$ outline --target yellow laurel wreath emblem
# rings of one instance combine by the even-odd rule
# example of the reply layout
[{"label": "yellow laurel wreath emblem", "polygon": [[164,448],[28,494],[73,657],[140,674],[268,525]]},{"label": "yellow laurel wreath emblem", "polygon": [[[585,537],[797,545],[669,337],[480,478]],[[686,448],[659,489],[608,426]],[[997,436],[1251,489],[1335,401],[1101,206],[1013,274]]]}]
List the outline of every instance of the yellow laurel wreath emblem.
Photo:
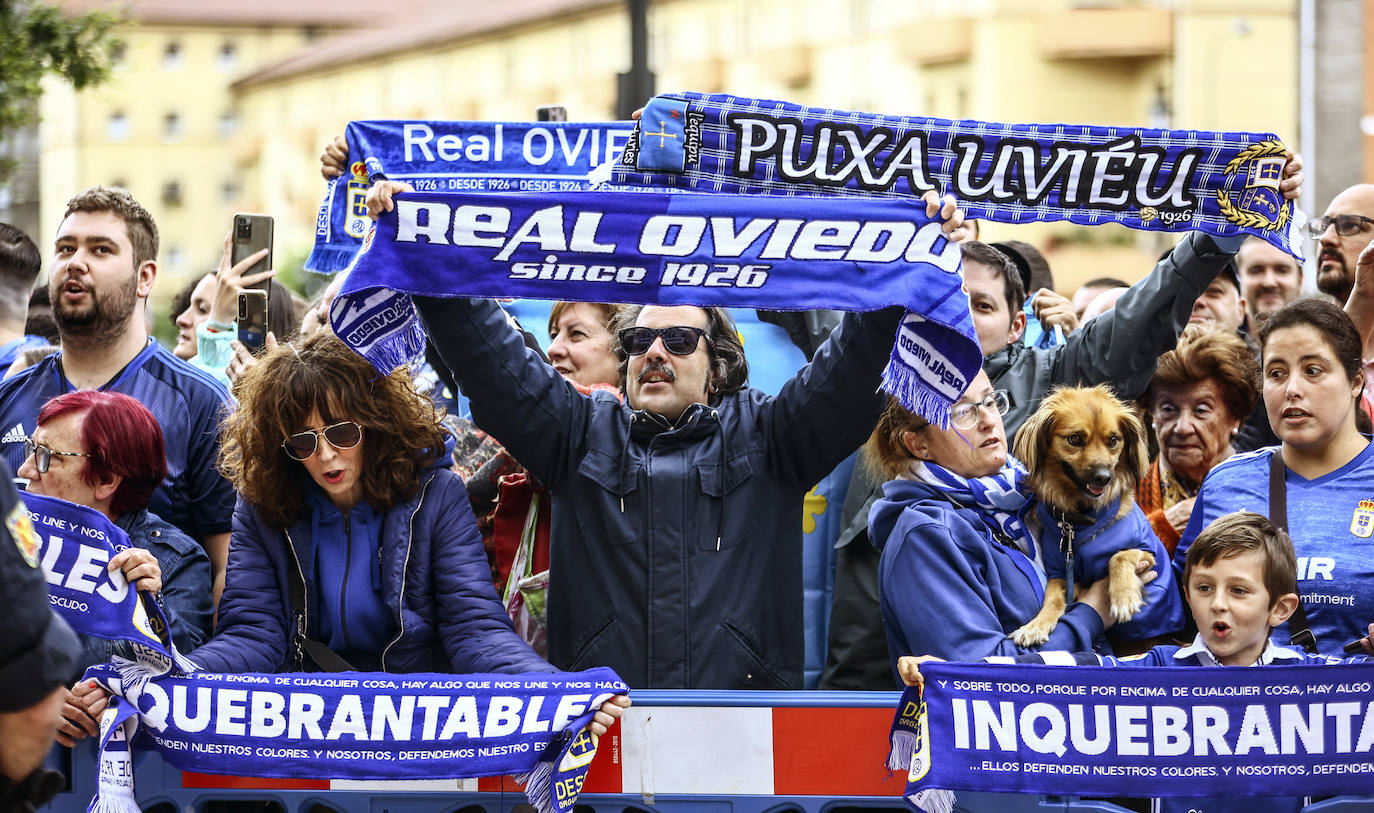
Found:
[{"label": "yellow laurel wreath emblem", "polygon": [[[1288,220],[1291,207],[1285,203],[1280,209],[1277,220],[1271,221],[1266,217],[1236,209],[1223,191],[1217,190],[1217,195],[1219,210],[1227,220],[1241,227],[1271,230],[1283,230]],[[1226,165],[1225,174],[1229,175],[1239,171],[1251,160],[1277,155],[1286,155],[1287,151],[1286,146],[1279,139],[1267,139],[1246,147]]]},{"label": "yellow laurel wreath emblem", "polygon": [[1248,146],[1229,162],[1225,169],[1225,174],[1230,174],[1239,170],[1251,160],[1274,155],[1284,155],[1287,151],[1285,145],[1277,139],[1268,139]]},{"label": "yellow laurel wreath emblem", "polygon": [[1223,192],[1219,190],[1217,193],[1219,210],[1231,222],[1242,227],[1256,228],[1272,230],[1282,230],[1286,225],[1289,215],[1289,207],[1285,206],[1281,207],[1277,220],[1272,222],[1263,216],[1241,211],[1234,208]]}]

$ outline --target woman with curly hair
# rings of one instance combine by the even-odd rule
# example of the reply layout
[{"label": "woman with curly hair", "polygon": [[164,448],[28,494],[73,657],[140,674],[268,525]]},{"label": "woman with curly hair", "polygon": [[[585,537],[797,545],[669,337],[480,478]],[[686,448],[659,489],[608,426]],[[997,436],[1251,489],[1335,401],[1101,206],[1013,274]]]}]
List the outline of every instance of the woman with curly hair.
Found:
[{"label": "woman with curly hair", "polygon": [[238,383],[239,408],[224,424],[220,468],[241,495],[234,516],[227,580],[215,637],[189,657],[207,671],[236,672],[323,670],[504,672],[553,671],[516,635],[496,599],[481,541],[460,477],[435,465],[444,448],[443,430],[432,402],[415,394],[404,368],[385,377],[326,330],[298,346],[281,345],[244,373]]}]

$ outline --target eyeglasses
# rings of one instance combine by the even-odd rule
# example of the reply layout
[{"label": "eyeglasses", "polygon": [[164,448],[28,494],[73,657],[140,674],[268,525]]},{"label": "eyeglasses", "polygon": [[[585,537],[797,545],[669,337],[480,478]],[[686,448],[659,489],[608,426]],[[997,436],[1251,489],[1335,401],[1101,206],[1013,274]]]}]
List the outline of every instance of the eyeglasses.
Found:
[{"label": "eyeglasses", "polygon": [[92,455],[85,453],[60,451],[54,450],[45,445],[37,444],[29,438],[24,443],[25,458],[33,456],[36,470],[41,474],[46,474],[49,470],[52,455],[70,457],[91,457]]},{"label": "eyeglasses", "polygon": [[1354,214],[1344,214],[1331,217],[1320,217],[1309,220],[1306,225],[1307,231],[1312,238],[1319,239],[1329,226],[1334,224],[1338,235],[1347,237],[1354,236],[1362,232],[1367,224],[1374,224],[1374,219]]},{"label": "eyeglasses", "polygon": [[622,349],[629,356],[641,355],[647,352],[657,338],[661,337],[666,350],[675,355],[687,356],[694,352],[700,338],[707,336],[706,331],[700,328],[687,326],[674,326],[663,328],[632,327],[621,330],[619,336]]},{"label": "eyeglasses", "polygon": [[976,425],[979,419],[979,410],[995,411],[999,415],[1005,415],[1009,409],[1008,393],[1004,390],[996,390],[985,399],[979,402],[965,402],[957,404],[951,409],[951,424],[957,429],[969,429]]},{"label": "eyeglasses", "polygon": [[336,450],[350,449],[358,445],[362,437],[362,427],[354,421],[344,421],[326,427],[320,430],[308,430],[288,436],[281,444],[289,456],[298,461],[307,460],[316,453],[321,435]]}]

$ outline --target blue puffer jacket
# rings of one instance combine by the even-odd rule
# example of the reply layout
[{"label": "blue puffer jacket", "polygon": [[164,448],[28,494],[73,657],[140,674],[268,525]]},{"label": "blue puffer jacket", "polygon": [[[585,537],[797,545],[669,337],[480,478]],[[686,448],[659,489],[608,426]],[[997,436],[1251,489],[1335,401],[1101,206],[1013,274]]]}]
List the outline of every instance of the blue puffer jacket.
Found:
[{"label": "blue puffer jacket", "polygon": [[584,396],[527,348],[490,300],[414,298],[432,341],[469,396],[474,422],[498,440],[553,493],[548,629],[550,661],[567,671],[608,665],[632,686],[651,688],[802,688],[803,655],[801,523],[803,496],[868,437],[886,401],[878,389],[902,312],[900,308],[847,316],[810,364],[789,380],[775,398],[747,388],[710,406],[695,404],[672,426],[659,415],[633,409],[605,393]]},{"label": "blue puffer jacket", "polygon": [[[397,673],[435,671],[520,673],[554,670],[517,636],[496,598],[480,537],[461,479],[449,470],[435,469],[427,473],[415,497],[385,512],[381,537],[382,591],[387,605],[395,610],[398,634],[380,654],[382,670]],[[314,556],[310,517],[304,517],[286,531],[274,530],[263,521],[254,507],[240,499],[235,511],[225,590],[220,604],[218,629],[213,639],[188,657],[210,672],[276,672],[302,668],[298,637],[309,627],[310,606],[305,607],[306,620],[295,616],[291,611],[289,572]]]}]

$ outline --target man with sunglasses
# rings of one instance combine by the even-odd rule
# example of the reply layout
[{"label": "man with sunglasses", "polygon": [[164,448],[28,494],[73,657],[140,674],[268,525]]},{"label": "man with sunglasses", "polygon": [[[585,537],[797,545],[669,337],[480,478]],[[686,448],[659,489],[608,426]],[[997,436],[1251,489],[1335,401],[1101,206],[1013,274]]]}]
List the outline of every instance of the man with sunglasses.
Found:
[{"label": "man with sunglasses", "polygon": [[[548,629],[549,660],[563,670],[609,665],[633,687],[658,688],[801,689],[803,660],[801,529],[803,499],[808,491],[865,440],[886,403],[879,387],[903,309],[848,314],[813,359],[772,397],[746,386],[748,368],[734,324],[721,308],[649,306],[626,309],[616,322],[626,404],[605,393],[582,394],[524,346],[495,302],[487,300],[415,297],[431,340],[469,397],[474,422],[506,446],[553,494]],[[953,232],[963,220],[952,201],[929,200],[926,212],[943,214],[945,232]]]}]

